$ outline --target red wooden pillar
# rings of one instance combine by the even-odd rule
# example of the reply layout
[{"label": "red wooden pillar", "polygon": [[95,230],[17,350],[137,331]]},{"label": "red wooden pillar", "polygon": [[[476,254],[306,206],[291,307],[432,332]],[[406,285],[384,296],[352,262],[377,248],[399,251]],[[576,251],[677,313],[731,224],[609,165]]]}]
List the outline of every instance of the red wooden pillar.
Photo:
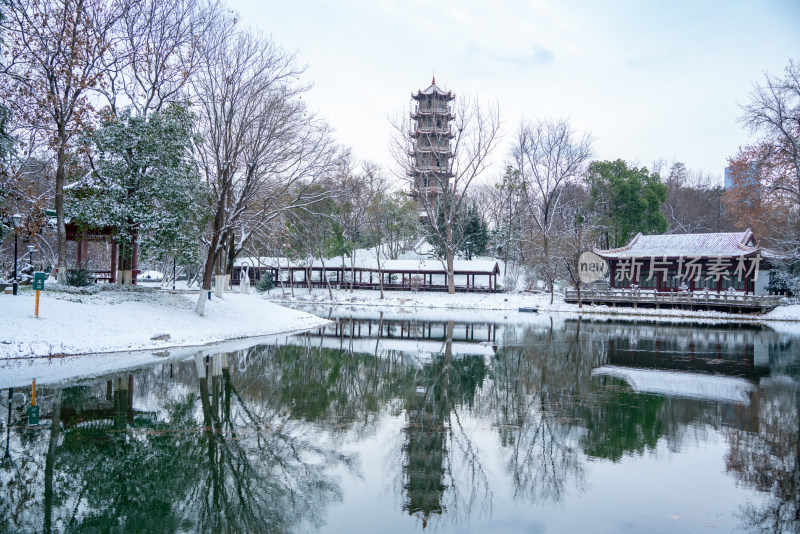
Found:
[{"label": "red wooden pillar", "polygon": [[116,283],[117,279],[118,255],[118,245],[116,241],[112,239],[111,246],[111,263],[110,267],[111,271],[110,276],[110,283]]},{"label": "red wooden pillar", "polygon": [[131,274],[132,284],[136,284],[137,279],[137,275],[136,270],[138,270],[139,248],[137,240],[133,241],[131,266],[132,272]]},{"label": "red wooden pillar", "polygon": [[86,230],[81,232],[79,240],[76,244],[76,262],[79,267],[83,262],[88,260],[88,235]]}]

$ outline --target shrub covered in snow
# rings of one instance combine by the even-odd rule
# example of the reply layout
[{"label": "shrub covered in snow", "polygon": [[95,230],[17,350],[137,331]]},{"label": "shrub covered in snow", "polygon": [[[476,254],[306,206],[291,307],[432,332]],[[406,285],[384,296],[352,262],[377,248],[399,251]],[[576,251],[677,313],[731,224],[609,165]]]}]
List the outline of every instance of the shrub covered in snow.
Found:
[{"label": "shrub covered in snow", "polygon": [[268,273],[263,273],[259,281],[255,285],[256,290],[260,292],[268,291],[270,289],[274,286],[272,275]]},{"label": "shrub covered in snow", "polygon": [[68,286],[79,287],[84,287],[92,285],[94,281],[92,272],[88,269],[88,265],[85,263],[77,265],[74,269],[69,270],[66,275],[66,283]]}]

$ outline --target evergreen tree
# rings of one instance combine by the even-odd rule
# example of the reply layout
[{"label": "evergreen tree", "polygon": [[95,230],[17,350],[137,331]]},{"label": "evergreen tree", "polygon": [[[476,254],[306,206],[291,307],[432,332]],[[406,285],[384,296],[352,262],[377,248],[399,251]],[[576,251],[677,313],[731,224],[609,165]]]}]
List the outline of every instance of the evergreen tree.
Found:
[{"label": "evergreen tree", "polygon": [[[474,202],[470,204],[463,204],[453,218],[452,230],[454,237],[454,241],[457,245],[456,253],[471,260],[474,255],[484,254],[489,240],[488,226],[481,216]],[[433,246],[435,254],[440,257],[445,257],[445,245],[438,232],[434,231],[431,224],[424,225],[428,242]],[[445,209],[437,209],[438,224],[443,225]],[[439,203],[443,205],[449,201],[448,197],[449,193],[440,194]]]},{"label": "evergreen tree", "polygon": [[459,251],[469,260],[476,256],[485,254],[490,237],[487,224],[483,219],[478,211],[477,207],[474,203],[467,207],[465,216],[464,237],[463,243]]},{"label": "evergreen tree", "polygon": [[595,161],[590,164],[586,178],[589,186],[592,206],[599,215],[601,226],[605,228],[606,247],[619,247],[628,243],[631,238],[640,232],[644,234],[662,234],[668,229],[668,221],[660,209],[667,196],[667,187],[661,182],[658,174],[649,172],[647,168],[628,167],[625,161],[619,159],[615,161]]},{"label": "evergreen tree", "polygon": [[108,115],[99,129],[87,140],[97,157],[91,164],[93,170],[69,188],[69,210],[74,219],[89,227],[110,226],[116,228],[116,238],[122,247],[123,257],[130,257],[132,244],[135,237],[144,253],[160,259],[171,249],[178,249],[179,261],[192,261],[197,250],[197,243],[204,226],[207,209],[207,194],[191,154],[193,117],[184,106],[173,105],[146,118],[131,115],[127,110],[117,117]]}]

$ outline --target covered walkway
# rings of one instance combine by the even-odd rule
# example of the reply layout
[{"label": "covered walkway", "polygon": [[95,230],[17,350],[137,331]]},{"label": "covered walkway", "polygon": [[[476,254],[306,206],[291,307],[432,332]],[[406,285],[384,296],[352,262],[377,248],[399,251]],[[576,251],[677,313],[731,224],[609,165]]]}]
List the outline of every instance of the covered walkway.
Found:
[{"label": "covered walkway", "polygon": [[[238,285],[242,277],[243,270],[247,269],[249,278],[254,283],[269,274],[277,287],[282,283],[289,287],[336,288],[379,289],[382,280],[384,290],[433,291],[447,291],[446,270],[439,260],[385,260],[379,265],[375,259],[365,259],[357,261],[355,267],[349,265],[349,258],[337,258],[323,262],[319,260],[307,262],[290,261],[285,258],[237,258],[231,276],[231,284]],[[458,260],[454,262],[455,290],[461,292],[496,292],[500,269],[497,261],[477,260]]]}]

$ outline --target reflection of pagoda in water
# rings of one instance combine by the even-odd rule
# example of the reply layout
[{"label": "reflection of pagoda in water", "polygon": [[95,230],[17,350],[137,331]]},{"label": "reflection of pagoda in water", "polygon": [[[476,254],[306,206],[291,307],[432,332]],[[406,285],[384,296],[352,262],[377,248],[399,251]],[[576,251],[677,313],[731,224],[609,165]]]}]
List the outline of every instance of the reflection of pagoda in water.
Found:
[{"label": "reflection of pagoda in water", "polygon": [[445,435],[450,413],[447,405],[446,392],[440,387],[428,389],[423,386],[418,386],[414,395],[407,403],[407,424],[405,429],[406,439],[403,449],[405,457],[403,488],[406,492],[407,498],[403,508],[411,515],[416,515],[422,518],[423,528],[426,524],[431,515],[441,515],[443,511],[442,499],[446,488],[444,483],[445,471],[445,458],[447,454]]},{"label": "reflection of pagoda in water", "polygon": [[446,326],[446,342],[443,351],[422,367],[417,374],[415,391],[406,398],[406,418],[403,473],[403,486],[406,496],[403,508],[410,514],[420,518],[424,529],[432,516],[442,514],[445,509],[443,500],[447,485],[444,478],[450,475],[450,463],[448,459],[448,438],[451,432],[450,419],[452,411],[460,406],[471,405],[476,391],[485,378],[486,370],[483,358],[478,356],[453,357],[453,337],[454,323],[450,320]]}]

